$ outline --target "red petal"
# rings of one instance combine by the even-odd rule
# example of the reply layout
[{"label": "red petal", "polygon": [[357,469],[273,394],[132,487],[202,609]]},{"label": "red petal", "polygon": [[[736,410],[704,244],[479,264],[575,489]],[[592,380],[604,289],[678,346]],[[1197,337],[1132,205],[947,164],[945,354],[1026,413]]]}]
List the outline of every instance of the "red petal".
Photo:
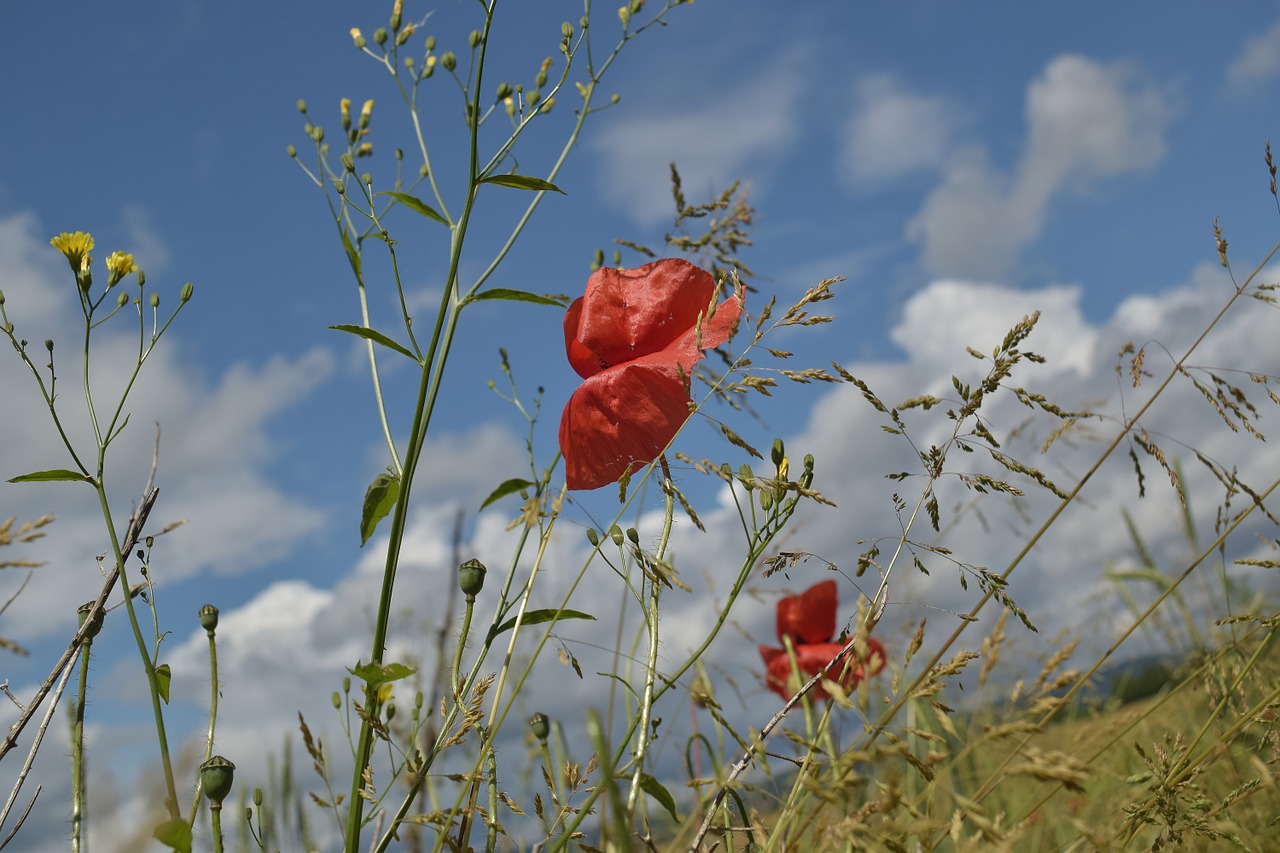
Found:
[{"label": "red petal", "polygon": [[790,636],[795,644],[806,644],[823,643],[831,639],[835,632],[838,589],[835,580],[830,579],[812,586],[802,594],[784,597],[777,603],[776,620],[777,632],[780,642],[786,636]]},{"label": "red petal", "polygon": [[664,450],[689,417],[689,399],[684,383],[662,364],[639,362],[607,370],[585,380],[571,397],[563,413],[559,434],[560,446],[566,462],[566,481],[569,489],[580,490],[595,489],[617,481],[631,463],[649,464]]},{"label": "red petal", "polygon": [[[681,259],[663,259],[629,271],[603,267],[591,275],[584,295],[570,306],[564,322],[567,355],[572,366],[585,379],[601,371],[650,355],[665,353],[672,364],[680,364],[687,374],[701,356],[697,328],[698,316],[709,312],[715,289],[714,278],[707,272]],[[734,295],[716,308],[714,316],[702,326],[701,349],[722,345],[741,312],[741,303]]]},{"label": "red petal", "polygon": [[792,697],[788,685],[788,679],[791,671],[790,662],[785,651],[786,650],[760,646],[759,650],[766,666],[766,686],[775,692],[785,701]]}]

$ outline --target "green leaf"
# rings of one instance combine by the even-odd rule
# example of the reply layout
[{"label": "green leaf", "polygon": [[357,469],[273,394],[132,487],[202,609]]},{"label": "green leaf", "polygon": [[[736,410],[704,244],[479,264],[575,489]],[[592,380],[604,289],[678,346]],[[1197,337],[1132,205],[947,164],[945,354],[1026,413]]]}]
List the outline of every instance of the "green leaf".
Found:
[{"label": "green leaf", "polygon": [[385,195],[393,198],[412,210],[426,217],[451,227],[451,223],[442,215],[416,197],[406,193],[398,192],[378,192],[377,195]]},{"label": "green leaf", "polygon": [[374,478],[367,490],[364,500],[360,528],[362,547],[374,533],[378,524],[393,508],[398,498],[400,487],[400,481],[397,475],[383,473]]},{"label": "green leaf", "polygon": [[157,688],[161,698],[165,704],[169,704],[169,700],[171,679],[171,670],[168,664],[163,664],[155,669]]},{"label": "green leaf", "polygon": [[[538,624],[554,620],[581,619],[595,621],[596,617],[580,611],[570,610],[543,609],[526,612],[520,623],[524,626]],[[490,633],[490,640],[515,626],[515,616],[504,622]]]},{"label": "green leaf", "polygon": [[421,360],[409,350],[382,333],[369,328],[352,324],[339,324],[327,327],[331,329],[346,332],[372,341],[406,356],[416,362]]},{"label": "green leaf", "polygon": [[192,835],[191,828],[183,818],[172,818],[157,825],[153,831],[153,837],[171,849],[185,853],[191,853],[192,847]]},{"label": "green leaf", "polygon": [[666,809],[674,822],[679,823],[679,819],[675,809],[674,799],[668,790],[654,777],[649,774],[641,773],[640,786],[646,793]]},{"label": "green leaf", "polygon": [[355,669],[348,669],[354,676],[363,680],[371,688],[376,688],[382,684],[403,679],[415,673],[414,669],[399,663],[393,663],[382,665],[370,663],[358,665]]},{"label": "green leaf", "polygon": [[7,481],[11,483],[53,481],[68,481],[93,482],[90,478],[79,472],[65,469],[54,469],[36,472],[14,477]]},{"label": "green leaf", "polygon": [[480,182],[496,185],[535,191],[550,191],[565,194],[563,190],[546,180],[530,176],[514,174],[504,174],[487,177]]},{"label": "green leaf", "polygon": [[362,280],[362,263],[360,255],[355,249],[348,236],[344,228],[340,233],[343,247],[357,280]]},{"label": "green leaf", "polygon": [[560,300],[547,296],[514,289],[500,288],[493,288],[476,293],[465,300],[464,304],[486,300],[509,300],[560,307],[564,307],[564,303]]},{"label": "green leaf", "polygon": [[492,503],[510,494],[515,493],[528,488],[535,487],[536,484],[530,481],[518,478],[513,478],[505,481],[500,485],[485,499],[480,508],[482,510]]}]

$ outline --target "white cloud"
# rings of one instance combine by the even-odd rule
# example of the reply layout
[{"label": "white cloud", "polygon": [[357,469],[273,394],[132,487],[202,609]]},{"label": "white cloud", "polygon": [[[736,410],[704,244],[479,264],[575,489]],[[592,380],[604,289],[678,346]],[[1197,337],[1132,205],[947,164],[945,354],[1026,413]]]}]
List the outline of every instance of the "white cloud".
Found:
[{"label": "white cloud", "polygon": [[955,110],[942,98],[917,94],[906,90],[891,74],[875,74],[859,82],[856,95],[856,107],[846,122],[845,142],[840,161],[843,177],[855,187],[879,185],[918,171],[939,168],[951,147],[955,121]]},{"label": "white cloud", "polygon": [[798,61],[781,57],[761,74],[720,91],[709,105],[680,112],[671,109],[669,104],[645,114],[633,109],[626,118],[602,123],[589,146],[601,161],[597,181],[605,201],[640,225],[651,225],[670,218],[673,210],[669,179],[669,163],[676,162],[687,194],[697,194],[709,185],[723,190],[731,181],[746,176],[756,183],[763,164],[768,162],[794,141],[801,127],[797,114],[808,83]]},{"label": "white cloud", "polygon": [[1227,70],[1227,81],[1234,86],[1243,86],[1273,77],[1280,73],[1280,19],[1268,28],[1246,40],[1239,53],[1231,62]]},{"label": "white cloud", "polygon": [[1026,109],[1027,139],[1021,160],[1009,174],[992,166],[984,148],[969,148],[956,152],[945,166],[943,183],[927,197],[919,214],[908,224],[908,235],[922,244],[926,269],[938,274],[977,278],[1000,278],[1008,272],[1021,250],[1039,236],[1054,196],[1065,189],[1084,190],[1109,177],[1152,169],[1164,154],[1164,132],[1175,112],[1168,96],[1141,79],[1134,68],[1122,63],[1105,64],[1077,55],[1062,55],[1050,62],[1042,76],[1028,85]]},{"label": "white cloud", "polygon": [[147,272],[153,274],[164,271],[169,266],[170,254],[169,249],[154,224],[148,211],[140,205],[131,204],[123,206],[122,215],[122,223],[128,244],[121,249],[134,255],[136,263]]}]

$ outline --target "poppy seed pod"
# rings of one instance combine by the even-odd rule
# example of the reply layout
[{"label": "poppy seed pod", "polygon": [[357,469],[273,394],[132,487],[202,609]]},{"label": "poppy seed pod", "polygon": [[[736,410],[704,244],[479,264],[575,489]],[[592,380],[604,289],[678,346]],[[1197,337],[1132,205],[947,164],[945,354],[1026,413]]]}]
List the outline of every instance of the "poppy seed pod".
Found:
[{"label": "poppy seed pod", "polygon": [[220,809],[222,802],[230,792],[233,786],[235,766],[232,762],[221,756],[214,756],[200,766],[199,773],[201,786],[205,795],[210,801],[211,807]]},{"label": "poppy seed pod", "polygon": [[98,634],[103,624],[104,611],[100,609],[95,611],[92,601],[81,606],[78,610],[78,617],[79,623],[82,627],[88,620],[91,623],[84,635],[85,640],[90,640]]},{"label": "poppy seed pod", "polygon": [[467,596],[473,598],[482,590],[487,569],[478,559],[471,559],[461,564],[458,574],[460,587]]},{"label": "poppy seed pod", "polygon": [[539,712],[532,715],[529,720],[529,724],[532,732],[537,739],[542,742],[546,741],[550,732],[550,727],[549,718],[543,713]]},{"label": "poppy seed pod", "polygon": [[219,612],[218,608],[211,604],[206,604],[199,609],[198,616],[201,625],[206,631],[211,633],[216,630],[218,623]]}]

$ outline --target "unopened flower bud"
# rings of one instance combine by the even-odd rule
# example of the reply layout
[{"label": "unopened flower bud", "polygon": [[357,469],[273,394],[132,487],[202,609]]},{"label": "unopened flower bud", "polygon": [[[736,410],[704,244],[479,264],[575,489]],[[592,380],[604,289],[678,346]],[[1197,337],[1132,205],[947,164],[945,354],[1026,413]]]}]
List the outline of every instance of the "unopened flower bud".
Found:
[{"label": "unopened flower bud", "polygon": [[371,99],[365,101],[362,107],[359,122],[360,129],[364,129],[368,126],[371,116],[372,110],[374,106],[374,101]]},{"label": "unopened flower bud", "polygon": [[529,720],[529,724],[532,732],[537,739],[542,742],[546,741],[550,732],[550,727],[549,718],[543,713],[539,712],[532,715]]},{"label": "unopened flower bud", "polygon": [[342,126],[344,130],[349,129],[351,122],[351,102],[349,98],[342,98],[340,101],[340,115]]},{"label": "unopened flower bud", "polygon": [[305,114],[307,110],[307,105],[305,100],[299,99],[296,103],[296,107],[300,113]]},{"label": "unopened flower bud", "polygon": [[397,36],[395,42],[396,46],[403,46],[408,40],[415,33],[415,28],[414,24],[410,23]]},{"label": "unopened flower bud", "polygon": [[480,30],[474,30],[469,33],[468,40],[469,46],[474,49],[481,43],[483,36]]},{"label": "unopened flower bud", "polygon": [[376,44],[383,46],[387,40],[388,36],[387,30],[384,28],[378,28],[375,32],[373,37]]},{"label": "unopened flower bud", "polygon": [[773,504],[773,495],[769,492],[761,489],[760,496],[760,503],[762,510],[766,511],[766,512],[770,510]]},{"label": "unopened flower bud", "polygon": [[353,40],[354,45],[359,49],[365,49],[367,42],[359,29],[354,27],[350,29],[350,34]]},{"label": "unopened flower bud", "polygon": [[255,787],[252,797],[253,802],[255,806],[260,808],[263,804],[264,800],[264,793],[261,787]]},{"label": "unopened flower bud", "polygon": [[633,526],[626,529],[626,537],[635,545],[639,545],[639,538],[638,531]]},{"label": "unopened flower bud", "polygon": [[130,297],[127,292],[121,291],[118,295],[117,300],[117,304],[119,308],[123,308],[128,302]]},{"label": "unopened flower bud", "polygon": [[297,158],[297,151],[294,145],[288,145],[286,149],[287,155],[291,158]]},{"label": "unopened flower bud", "polygon": [[340,155],[340,161],[345,170],[350,173],[355,174],[355,169],[354,158],[348,153],[345,152]]},{"label": "unopened flower bud", "polygon": [[588,528],[586,531],[586,537],[588,541],[593,547],[597,547],[599,543],[599,536],[597,532],[594,528]]},{"label": "unopened flower bud", "polygon": [[194,285],[190,282],[184,283],[184,285],[180,293],[180,303],[184,304],[192,298],[194,290]]},{"label": "unopened flower bud", "polygon": [[52,353],[54,346],[54,341],[51,339],[46,339],[44,343],[47,350]]},{"label": "unopened flower bud", "polygon": [[200,766],[199,774],[201,786],[206,797],[210,800],[211,808],[220,809],[223,801],[230,792],[233,786],[235,766],[232,762],[221,756],[214,756]]},{"label": "unopened flower bud", "polygon": [[617,14],[624,28],[628,25],[632,14],[629,7],[624,6],[619,8]]},{"label": "unopened flower bud", "polygon": [[497,86],[497,100],[504,100],[510,97],[513,93],[513,91],[509,84],[502,82]]},{"label": "unopened flower bud", "polygon": [[429,52],[434,51],[436,44],[436,38],[433,36],[428,36],[425,42],[425,49]]},{"label": "unopened flower bud", "polygon": [[211,633],[216,630],[218,623],[219,611],[217,607],[211,604],[206,604],[198,610],[198,617],[201,625],[206,631]]},{"label": "unopened flower bud", "polygon": [[159,295],[156,291],[150,294],[149,300],[149,304],[152,309],[155,309],[159,307],[160,299]]},{"label": "unopened flower bud", "polygon": [[623,539],[623,534],[621,528],[615,524],[610,527],[609,535],[616,547],[617,546],[621,546]]},{"label": "unopened flower bud", "polygon": [[450,51],[446,51],[440,58],[440,63],[446,70],[451,72],[455,70],[456,66],[456,57],[454,53]]},{"label": "unopened flower bud", "polygon": [[458,575],[461,589],[469,598],[473,598],[482,590],[487,569],[478,559],[471,559],[461,564]]},{"label": "unopened flower bud", "polygon": [[392,13],[389,22],[390,27],[394,32],[400,28],[402,16],[402,10],[403,0],[395,0]]},{"label": "unopened flower bud", "polygon": [[331,703],[335,709],[340,709],[342,702],[341,697],[338,691],[333,691],[331,697]]},{"label": "unopened flower bud", "polygon": [[785,456],[784,444],[781,438],[776,438],[773,442],[770,455],[771,459],[775,466],[780,466]]}]

